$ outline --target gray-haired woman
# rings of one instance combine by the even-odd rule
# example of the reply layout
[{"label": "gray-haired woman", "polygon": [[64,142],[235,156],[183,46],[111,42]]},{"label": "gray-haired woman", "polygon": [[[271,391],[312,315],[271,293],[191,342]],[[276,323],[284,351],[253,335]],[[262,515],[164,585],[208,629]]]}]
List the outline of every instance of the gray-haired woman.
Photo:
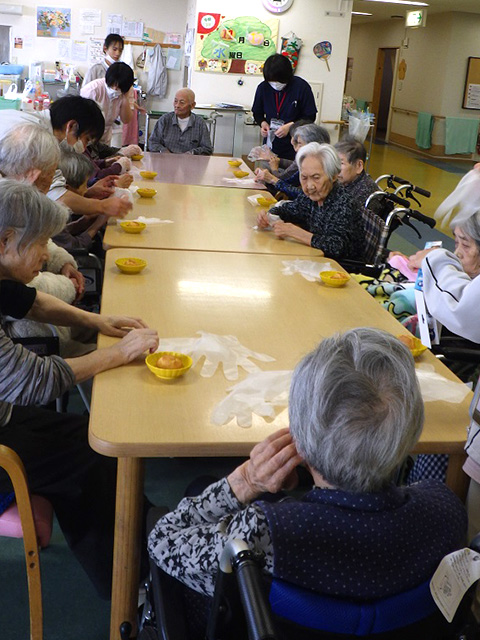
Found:
[{"label": "gray-haired woman", "polygon": [[[227,542],[239,537],[245,539],[251,548],[265,555],[265,573],[324,595],[370,601],[407,591],[430,580],[442,556],[462,546],[467,525],[465,511],[459,499],[441,482],[429,481],[410,487],[396,487],[392,481],[396,470],[416,443],[423,427],[423,404],[411,354],[395,337],[376,329],[358,328],[326,339],[297,366],[291,383],[289,406],[290,429],[281,429],[253,448],[249,459],[224,479],[208,487],[199,497],[183,499],[175,511],[159,519],[149,538],[149,554],[164,571],[195,591],[211,598],[220,555]],[[302,498],[276,502],[261,500],[261,495],[296,486],[296,466],[303,460],[313,477],[315,487]]]},{"label": "gray-haired woman", "polygon": [[[148,329],[141,319],[125,317],[107,317],[83,311],[25,285],[40,272],[47,255],[46,249],[48,238],[62,230],[68,216],[59,206],[32,186],[6,179],[0,181],[0,323],[5,315],[18,318],[27,316],[33,320],[66,326],[80,326],[95,329],[103,334],[123,338],[116,344],[78,358],[64,359],[58,356],[40,357],[11,341],[0,326],[0,443],[15,450],[25,465],[31,491],[44,496],[51,502],[68,543],[102,597],[109,598],[112,566],[116,466],[115,461],[98,455],[89,448],[87,435],[88,421],[85,417],[58,413],[36,407],[48,403],[62,394],[75,384],[103,371],[128,363],[147,350],[154,350],[159,343],[156,331]],[[0,492],[11,492],[11,486],[5,474],[0,474]]]},{"label": "gray-haired woman", "polygon": [[[282,203],[271,211],[280,216],[280,220],[273,225],[274,234],[280,238],[290,238],[319,250],[320,254],[336,259],[344,258],[362,260],[365,254],[365,231],[362,214],[362,208],[338,185],[337,180],[341,165],[338,155],[332,145],[312,142],[301,148],[297,153],[296,161],[300,169],[300,180],[303,192],[295,201]],[[266,228],[271,225],[267,214],[263,212],[257,218],[259,228]]]},{"label": "gray-haired woman", "polygon": [[[300,187],[299,168],[295,161],[283,160],[290,163],[285,170],[279,169],[279,165],[280,159],[276,156],[269,161],[272,172],[267,169],[259,168],[255,170],[256,180],[265,184],[271,193],[281,192],[286,195],[288,199],[293,200],[297,198],[302,192]],[[326,143],[330,143],[330,136],[328,132],[325,128],[313,123],[303,124],[295,123],[291,128],[291,143],[296,153],[304,146],[312,142],[316,142],[320,144]]]}]

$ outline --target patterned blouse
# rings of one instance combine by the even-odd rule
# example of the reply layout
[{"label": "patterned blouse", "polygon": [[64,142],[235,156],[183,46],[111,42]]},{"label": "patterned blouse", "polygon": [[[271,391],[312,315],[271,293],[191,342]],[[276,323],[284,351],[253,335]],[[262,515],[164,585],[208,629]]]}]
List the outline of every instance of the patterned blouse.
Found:
[{"label": "patterned blouse", "polygon": [[275,207],[272,213],[278,214],[284,222],[292,223],[312,233],[311,247],[324,251],[325,256],[335,259],[350,258],[348,259],[362,260],[365,255],[365,232],[362,214],[362,209],[358,203],[351,198],[345,190],[335,183],[331,191],[321,206],[314,202],[306,194],[299,195],[295,201],[283,203]]}]

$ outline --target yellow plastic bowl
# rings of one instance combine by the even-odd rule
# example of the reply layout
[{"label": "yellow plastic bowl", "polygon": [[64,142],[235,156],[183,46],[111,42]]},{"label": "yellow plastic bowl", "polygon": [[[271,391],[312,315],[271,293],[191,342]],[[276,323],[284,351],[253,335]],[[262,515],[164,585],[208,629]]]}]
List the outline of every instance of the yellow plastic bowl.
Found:
[{"label": "yellow plastic bowl", "polygon": [[403,336],[398,336],[399,340],[409,349],[413,357],[415,358],[419,356],[427,350],[427,346],[423,345],[420,339],[414,336],[410,336],[402,335]]},{"label": "yellow plastic bowl", "polygon": [[242,162],[243,161],[237,160],[230,160],[229,159],[228,164],[233,167],[237,167],[241,166]]},{"label": "yellow plastic bowl", "polygon": [[155,189],[149,188],[139,188],[137,189],[137,193],[140,197],[147,198],[152,198],[156,195],[157,191]]},{"label": "yellow plastic bowl", "polygon": [[131,160],[135,161],[139,161],[143,159],[144,156],[141,154],[136,154],[131,156]]},{"label": "yellow plastic bowl", "polygon": [[121,221],[120,226],[126,233],[137,234],[141,233],[146,227],[146,224],[141,222],[135,221]]},{"label": "yellow plastic bowl", "polygon": [[145,179],[149,179],[153,180],[157,175],[157,172],[151,171],[140,171],[140,176]]},{"label": "yellow plastic bowl", "polygon": [[342,287],[347,283],[351,276],[346,273],[338,271],[320,271],[320,277],[323,283],[331,287]]},{"label": "yellow plastic bowl", "polygon": [[248,172],[239,170],[237,170],[232,173],[238,178],[242,178],[248,176],[249,174]]},{"label": "yellow plastic bowl", "polygon": [[145,260],[137,258],[120,258],[115,261],[116,265],[121,272],[129,274],[133,274],[141,272],[145,268],[147,264]]},{"label": "yellow plastic bowl", "polygon": [[257,204],[262,207],[268,207],[272,206],[277,203],[277,200],[273,198],[258,197],[257,200]]},{"label": "yellow plastic bowl", "polygon": [[[192,365],[192,358],[185,354],[167,351],[165,352],[158,352],[148,355],[145,360],[147,366],[152,373],[159,378],[166,380],[180,377],[190,369]],[[173,369],[168,369],[157,367],[156,363],[162,355],[171,355],[180,358],[183,364],[183,368]]]}]

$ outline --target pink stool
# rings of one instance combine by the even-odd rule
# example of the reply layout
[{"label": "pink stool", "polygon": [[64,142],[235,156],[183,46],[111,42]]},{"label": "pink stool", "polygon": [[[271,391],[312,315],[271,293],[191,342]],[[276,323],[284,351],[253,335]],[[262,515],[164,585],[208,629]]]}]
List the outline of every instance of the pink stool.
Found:
[{"label": "pink stool", "polygon": [[[49,544],[52,532],[53,512],[53,508],[49,501],[42,496],[31,496],[31,501],[35,527],[39,548],[46,548]],[[7,510],[0,515],[0,536],[16,538],[23,538],[23,533],[17,504],[13,503]]]}]

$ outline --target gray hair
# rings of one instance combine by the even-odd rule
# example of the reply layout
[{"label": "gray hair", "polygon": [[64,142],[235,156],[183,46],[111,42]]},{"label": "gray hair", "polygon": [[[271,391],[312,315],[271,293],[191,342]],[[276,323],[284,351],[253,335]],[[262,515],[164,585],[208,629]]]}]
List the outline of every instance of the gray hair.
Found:
[{"label": "gray hair", "polygon": [[300,140],[306,144],[311,142],[326,143],[330,143],[330,136],[328,132],[325,128],[313,123],[303,125],[296,128],[293,135],[293,142],[297,144]]},{"label": "gray hair", "polygon": [[461,228],[465,234],[472,238],[477,246],[477,247],[480,252],[480,210],[462,221],[461,224],[455,223],[455,217],[450,225],[452,231],[457,227]]},{"label": "gray hair", "polygon": [[61,232],[68,220],[69,215],[67,208],[51,200],[34,186],[8,179],[0,179],[0,235],[12,228],[18,235],[18,249],[26,248],[38,239],[46,239]]},{"label": "gray hair", "polygon": [[328,144],[320,144],[317,142],[310,142],[301,148],[296,155],[296,162],[300,170],[304,159],[307,157],[314,157],[321,162],[324,172],[331,181],[335,180],[340,172],[341,168],[341,161],[336,151],[332,145]]},{"label": "gray hair", "polygon": [[95,170],[94,166],[87,156],[78,153],[72,149],[67,149],[62,147],[60,161],[58,167],[61,171],[66,181],[67,185],[77,190],[84,182],[90,178]]},{"label": "gray hair", "polygon": [[289,403],[290,430],[298,450],[308,464],[330,484],[339,489],[357,492],[379,491],[390,482],[395,471],[418,440],[423,427],[424,411],[422,398],[415,373],[414,360],[407,348],[395,337],[378,329],[358,328],[325,339],[299,363],[293,375]]},{"label": "gray hair", "polygon": [[58,165],[60,154],[58,143],[52,133],[39,124],[29,123],[16,126],[0,140],[0,173],[6,177],[24,177],[31,169],[39,169],[43,172],[50,170]]}]

